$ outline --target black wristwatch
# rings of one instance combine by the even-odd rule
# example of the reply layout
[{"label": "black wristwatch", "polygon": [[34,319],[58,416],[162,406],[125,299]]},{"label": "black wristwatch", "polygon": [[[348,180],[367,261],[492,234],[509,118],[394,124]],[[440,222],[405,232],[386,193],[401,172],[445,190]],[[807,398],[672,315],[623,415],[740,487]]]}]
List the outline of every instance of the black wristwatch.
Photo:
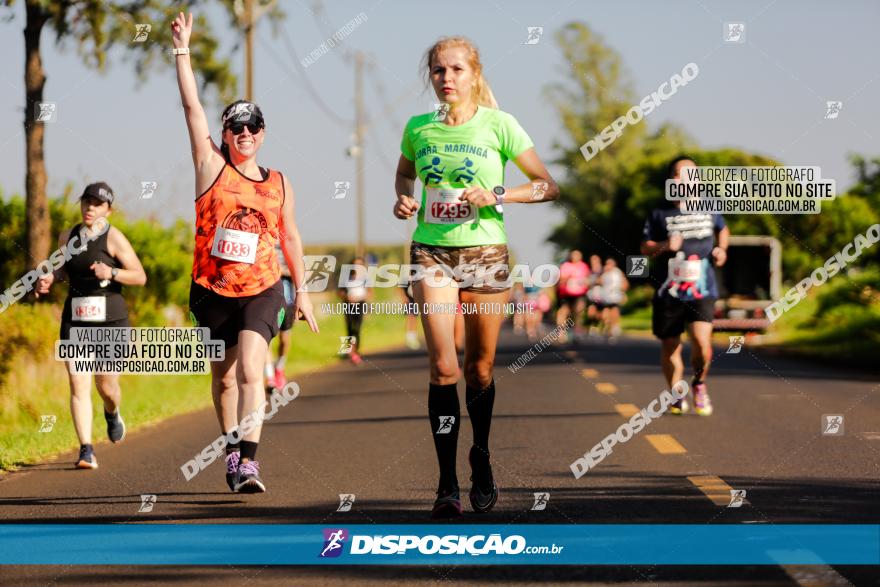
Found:
[{"label": "black wristwatch", "polygon": [[111,269],[111,280],[115,280],[116,276],[118,275],[119,269],[114,267],[114,268]]}]

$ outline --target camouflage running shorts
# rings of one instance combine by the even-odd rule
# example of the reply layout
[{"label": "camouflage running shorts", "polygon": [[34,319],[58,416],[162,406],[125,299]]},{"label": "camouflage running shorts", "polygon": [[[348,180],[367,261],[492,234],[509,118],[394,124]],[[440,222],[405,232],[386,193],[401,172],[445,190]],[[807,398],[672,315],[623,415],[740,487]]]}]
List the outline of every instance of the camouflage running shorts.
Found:
[{"label": "camouflage running shorts", "polygon": [[[451,247],[430,245],[417,242],[411,242],[410,263],[425,268],[425,274],[412,276],[414,282],[431,275],[434,271],[440,272],[452,280],[461,290],[482,293],[500,293],[510,289],[509,258],[508,247],[504,244],[498,244],[463,247]],[[429,278],[428,283],[438,283],[443,280],[439,276]],[[437,269],[430,270],[433,266]]]}]

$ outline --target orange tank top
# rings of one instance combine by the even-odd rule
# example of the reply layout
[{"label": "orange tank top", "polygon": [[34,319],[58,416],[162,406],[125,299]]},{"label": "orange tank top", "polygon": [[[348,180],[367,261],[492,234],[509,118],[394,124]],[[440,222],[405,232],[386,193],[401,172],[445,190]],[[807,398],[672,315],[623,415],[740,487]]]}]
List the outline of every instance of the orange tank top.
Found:
[{"label": "orange tank top", "polygon": [[274,247],[278,243],[282,222],[281,210],[285,195],[282,174],[272,169],[264,181],[254,181],[244,176],[233,166],[226,164],[210,188],[195,201],[196,226],[194,260],[192,277],[196,283],[221,295],[229,297],[244,297],[258,294],[275,284],[280,278],[280,269]]}]

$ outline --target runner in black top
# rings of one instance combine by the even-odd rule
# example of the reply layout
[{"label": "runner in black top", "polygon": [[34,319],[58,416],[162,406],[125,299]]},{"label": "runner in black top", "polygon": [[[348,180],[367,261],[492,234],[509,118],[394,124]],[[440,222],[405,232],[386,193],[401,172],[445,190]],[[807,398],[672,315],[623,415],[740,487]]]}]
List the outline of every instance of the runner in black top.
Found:
[{"label": "runner in black top", "polygon": [[[112,190],[106,183],[98,182],[86,187],[80,200],[83,222],[59,235],[59,246],[65,246],[69,239],[78,237],[85,245],[85,251],[72,256],[61,269],[40,279],[36,295],[48,293],[52,283],[68,278],[70,285],[62,316],[60,338],[68,341],[72,327],[129,327],[127,308],[122,293],[122,285],[143,285],[147,282],[145,272],[132,246],[123,234],[107,222],[114,198]],[[81,446],[76,468],[97,469],[91,437],[92,425],[91,382],[92,374],[88,372],[74,372],[74,363],[67,360],[67,365],[71,394],[71,411],[75,429]],[[109,439],[116,444],[125,437],[125,425],[119,413],[121,394],[118,374],[108,373],[94,375],[97,389],[103,401]],[[84,239],[87,230],[90,237]]]}]

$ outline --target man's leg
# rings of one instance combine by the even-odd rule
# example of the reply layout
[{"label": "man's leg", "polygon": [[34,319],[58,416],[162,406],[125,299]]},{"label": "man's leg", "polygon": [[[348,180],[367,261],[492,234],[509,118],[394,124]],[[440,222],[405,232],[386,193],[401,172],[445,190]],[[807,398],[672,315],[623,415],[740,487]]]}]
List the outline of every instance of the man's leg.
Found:
[{"label": "man's leg", "polygon": [[[685,324],[682,304],[676,300],[671,300],[655,297],[652,303],[652,330],[654,334],[661,342],[661,367],[669,388],[676,382],[681,380],[684,373],[684,367],[682,357],[681,335],[684,331]],[[669,413],[674,414],[681,414],[687,411],[688,407],[686,398],[682,398],[669,407]]]},{"label": "man's leg", "polygon": [[661,339],[661,366],[668,385],[671,387],[673,383],[682,379],[684,371],[684,367],[682,357],[682,345],[680,336]]},{"label": "man's leg", "polygon": [[713,327],[711,322],[691,322],[688,329],[692,344],[691,359],[693,370],[694,381],[704,381],[706,380],[713,353],[711,342]]},{"label": "man's leg", "polygon": [[694,401],[694,409],[697,414],[703,416],[712,415],[713,409],[705,381],[707,376],[712,357],[711,337],[712,333],[712,323],[707,321],[694,321],[689,326],[689,333],[692,343],[692,349],[691,356],[694,374],[692,384],[692,390]]}]

